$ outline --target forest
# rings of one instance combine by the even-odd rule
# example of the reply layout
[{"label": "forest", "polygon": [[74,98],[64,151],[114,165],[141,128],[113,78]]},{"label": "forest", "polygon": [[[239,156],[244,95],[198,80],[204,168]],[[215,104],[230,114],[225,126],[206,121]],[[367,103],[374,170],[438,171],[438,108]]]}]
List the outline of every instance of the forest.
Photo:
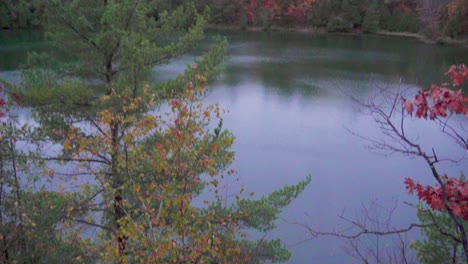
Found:
[{"label": "forest", "polygon": [[[265,30],[277,27],[290,27],[315,28],[325,32],[336,32],[375,33],[379,31],[418,33],[427,38],[435,40],[445,37],[458,39],[468,37],[468,0],[462,0],[231,0],[201,0],[196,3],[198,10],[210,9],[210,16],[209,23],[217,25],[232,25],[244,28],[251,26],[259,27]],[[26,0],[22,1],[10,0],[0,2],[0,28],[17,28],[40,29],[47,27],[46,14],[49,10],[47,0]],[[154,9],[171,11],[185,2],[184,0],[159,0]]]}]

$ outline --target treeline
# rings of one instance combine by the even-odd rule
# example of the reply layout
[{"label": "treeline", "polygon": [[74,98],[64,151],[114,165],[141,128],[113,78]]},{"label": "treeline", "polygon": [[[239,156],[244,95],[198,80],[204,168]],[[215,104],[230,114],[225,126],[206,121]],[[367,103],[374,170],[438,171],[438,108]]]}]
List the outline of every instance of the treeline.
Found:
[{"label": "treeline", "polygon": [[[320,28],[329,32],[355,32],[374,33],[381,29],[392,32],[403,32],[420,33],[431,39],[447,36],[453,38],[464,38],[468,36],[468,0],[197,0],[195,2],[199,9],[211,8],[211,23],[223,25],[235,25],[241,28],[252,26],[260,27],[267,30],[273,27],[311,27]],[[47,0],[1,0],[0,5],[0,28],[7,29],[40,29],[45,27],[47,23]],[[155,5],[154,10],[161,12],[165,10],[169,11],[190,0],[159,0]]]},{"label": "treeline", "polygon": [[47,6],[47,0],[0,0],[0,29],[40,29],[44,27],[46,22]]},{"label": "treeline", "polygon": [[[49,0],[0,0],[0,29],[39,29],[43,30],[47,25],[48,4]],[[165,10],[169,11],[173,10],[179,6],[184,2],[190,2],[185,0],[161,0],[155,2],[152,12],[156,10],[164,11]],[[106,0],[99,0],[104,2]]]},{"label": "treeline", "polygon": [[249,26],[255,26],[268,29],[274,26],[283,27],[297,26],[322,28],[329,32],[355,32],[374,33],[379,30],[385,30],[395,32],[404,32],[421,33],[431,38],[436,38],[444,35],[454,38],[464,37],[468,36],[468,0],[205,0],[196,2],[201,6],[209,6],[212,10],[212,22],[216,24],[237,25],[242,28]]}]

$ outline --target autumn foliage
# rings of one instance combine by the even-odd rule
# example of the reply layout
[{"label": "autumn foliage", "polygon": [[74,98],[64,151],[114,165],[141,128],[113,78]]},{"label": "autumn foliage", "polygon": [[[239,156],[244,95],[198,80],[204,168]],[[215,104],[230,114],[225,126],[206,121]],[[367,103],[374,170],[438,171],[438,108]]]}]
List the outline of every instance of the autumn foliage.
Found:
[{"label": "autumn foliage", "polygon": [[[448,199],[448,205],[454,214],[468,221],[468,182],[464,180],[460,180],[445,175],[441,178],[445,181],[445,188]],[[424,186],[420,184],[416,184],[412,179],[408,178],[405,180],[406,188],[410,194],[416,193],[419,199],[425,202],[434,210],[441,211],[445,210],[444,202],[442,196],[442,190],[440,186],[433,187],[428,185]]]},{"label": "autumn foliage", "polygon": [[[440,86],[436,84],[433,84],[430,89],[420,90],[411,102],[405,98],[402,98],[404,108],[411,116],[416,109],[415,117],[419,118],[423,118],[427,119],[428,117],[433,120],[439,117],[447,117],[449,111],[455,114],[461,114],[468,115],[468,97],[464,95],[461,89],[455,91],[450,89],[445,85]],[[450,76],[452,84],[455,87],[461,86],[468,78],[468,69],[465,65],[455,66],[456,65],[450,67],[447,73]]]},{"label": "autumn foliage", "polygon": [[306,1],[301,1],[297,3],[293,3],[289,5],[289,6],[286,13],[287,16],[292,18],[299,23],[303,24],[307,21],[308,15],[311,9],[314,2],[313,0],[304,0]]},{"label": "autumn foliage", "polygon": [[242,11],[247,15],[248,22],[252,24],[258,23],[262,19],[268,19],[269,22],[273,22],[278,21],[286,17],[292,22],[301,24],[307,22],[307,17],[313,5],[314,1],[312,0],[288,1],[288,3],[284,3],[284,1],[272,0],[246,0],[241,2],[240,6]]},{"label": "autumn foliage", "polygon": [[[468,116],[468,98],[461,89],[455,91],[449,88],[449,84],[440,85],[432,84],[431,88],[419,91],[412,100],[402,98],[404,110],[411,115],[415,112],[415,117],[433,120],[446,117],[450,114],[455,114]],[[417,193],[419,199],[429,205],[433,210],[442,211],[449,209],[453,212],[453,214],[462,218],[468,221],[468,182],[463,179],[459,179],[445,175],[440,177],[444,187],[446,195],[446,204],[444,201],[444,195],[442,186],[424,186],[408,178],[405,181],[406,188],[410,194]],[[461,87],[468,78],[468,68],[464,65],[452,65],[447,72],[449,76],[453,87]]]},{"label": "autumn foliage", "polygon": [[[5,110],[7,110],[8,103],[6,99],[4,98],[0,98],[0,118],[5,117],[6,113]],[[18,94],[14,92],[12,92],[8,93],[8,95],[16,100],[19,100],[19,96]],[[1,82],[0,84],[0,93],[5,93],[5,88],[3,84]]]}]

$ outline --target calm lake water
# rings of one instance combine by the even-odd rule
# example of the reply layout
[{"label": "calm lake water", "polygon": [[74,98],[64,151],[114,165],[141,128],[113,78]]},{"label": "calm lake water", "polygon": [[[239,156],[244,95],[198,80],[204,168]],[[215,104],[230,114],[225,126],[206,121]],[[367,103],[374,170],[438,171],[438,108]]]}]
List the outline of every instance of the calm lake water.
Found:
[{"label": "calm lake water", "polygon": [[[224,116],[224,126],[233,131],[237,138],[234,147],[236,159],[232,167],[238,171],[238,176],[248,192],[254,191],[258,197],[286,184],[294,184],[310,174],[313,178],[312,182],[299,199],[295,200],[278,221],[278,229],[269,233],[268,237],[282,237],[294,253],[290,263],[360,263],[344,252],[345,244],[335,238],[318,238],[299,243],[310,238],[304,228],[290,223],[295,222],[306,224],[322,231],[338,230],[346,226],[338,217],[344,213],[348,218],[356,219],[362,215],[362,205],[374,201],[389,210],[395,201],[399,203],[393,215],[392,221],[398,228],[415,221],[415,211],[402,202],[415,202],[415,198],[406,193],[403,182],[406,177],[411,177],[426,183],[433,183],[429,169],[422,160],[395,155],[385,156],[374,153],[365,148],[365,142],[349,133],[347,128],[370,137],[380,137],[377,126],[370,118],[359,113],[355,105],[340,90],[345,90],[365,99],[378,86],[421,88],[445,79],[443,74],[451,64],[468,63],[468,49],[450,46],[439,46],[423,44],[412,39],[380,36],[353,36],[337,35],[315,36],[296,33],[273,33],[216,31],[211,33],[225,35],[230,43],[230,60],[218,81],[212,85],[206,101],[212,103],[216,102],[229,111]],[[26,51],[46,49],[46,44],[26,34],[0,33],[0,78],[18,81],[18,65],[24,62]],[[464,153],[434,125],[428,121],[417,121],[410,124],[413,134],[429,150],[434,147],[440,157],[459,159]],[[191,62],[193,55],[185,55],[169,64],[155,68],[155,78],[171,78],[184,70],[185,65]],[[464,159],[457,163],[442,163],[439,171],[455,176],[468,169],[468,161]],[[234,179],[230,183],[233,190],[240,186]],[[419,232],[413,232],[408,239],[416,238]],[[392,244],[382,245],[383,249],[390,249]],[[459,120],[468,125],[466,118]]]}]

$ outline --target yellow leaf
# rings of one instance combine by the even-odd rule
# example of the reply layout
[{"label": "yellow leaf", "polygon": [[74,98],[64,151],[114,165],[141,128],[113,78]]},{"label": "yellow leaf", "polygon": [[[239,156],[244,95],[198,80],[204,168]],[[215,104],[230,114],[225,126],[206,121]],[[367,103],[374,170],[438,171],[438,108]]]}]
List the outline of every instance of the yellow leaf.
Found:
[{"label": "yellow leaf", "polygon": [[135,192],[139,192],[141,188],[140,185],[134,185],[134,190]]},{"label": "yellow leaf", "polygon": [[66,141],[63,145],[65,151],[67,151],[71,149],[70,144],[67,142]]}]

